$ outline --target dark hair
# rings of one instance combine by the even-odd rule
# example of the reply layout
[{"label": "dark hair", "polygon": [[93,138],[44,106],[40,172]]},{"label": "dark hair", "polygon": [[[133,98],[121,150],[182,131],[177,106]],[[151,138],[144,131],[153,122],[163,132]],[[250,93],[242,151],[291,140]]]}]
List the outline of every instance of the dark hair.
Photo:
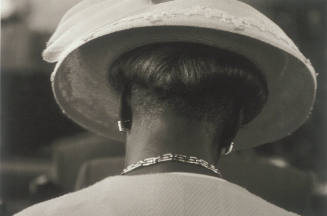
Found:
[{"label": "dark hair", "polygon": [[193,118],[211,117],[220,113],[222,110],[226,112],[224,117],[225,121],[239,121],[239,114],[242,110],[242,115],[241,124],[245,124],[254,118],[261,110],[266,101],[268,92],[265,79],[257,67],[251,62],[244,57],[228,51],[205,45],[192,43],[176,42],[169,43],[160,43],[143,46],[124,54],[118,59],[113,64],[109,71],[109,82],[119,93],[127,86],[131,87],[133,97],[138,98],[135,105],[141,110],[154,110],[163,105],[175,106],[177,111],[184,115],[190,114]]}]

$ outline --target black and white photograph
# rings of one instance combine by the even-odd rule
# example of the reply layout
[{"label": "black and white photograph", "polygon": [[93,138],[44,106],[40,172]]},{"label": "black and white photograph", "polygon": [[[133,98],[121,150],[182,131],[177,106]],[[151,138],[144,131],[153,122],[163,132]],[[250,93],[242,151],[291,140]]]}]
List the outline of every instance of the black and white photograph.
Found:
[{"label": "black and white photograph", "polygon": [[0,0],[1,21],[0,122],[0,216],[327,216],[327,0]]}]

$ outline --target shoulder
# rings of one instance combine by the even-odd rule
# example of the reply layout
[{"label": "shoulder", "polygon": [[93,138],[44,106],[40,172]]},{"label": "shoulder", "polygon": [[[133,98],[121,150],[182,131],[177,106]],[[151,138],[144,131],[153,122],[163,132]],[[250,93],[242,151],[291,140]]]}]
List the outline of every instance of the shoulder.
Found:
[{"label": "shoulder", "polygon": [[[197,174],[175,173],[169,174],[159,174],[132,176],[117,176],[107,178],[85,189],[69,194],[32,206],[14,216],[51,216],[64,215],[75,216],[98,215],[159,215],[165,212],[169,215],[185,215],[185,211],[192,213],[186,215],[240,215],[291,216],[297,215],[286,211],[262,199],[239,186],[224,180]],[[127,200],[129,205],[125,205]]]},{"label": "shoulder", "polygon": [[101,206],[101,197],[105,196],[104,185],[107,185],[111,183],[111,177],[101,181],[89,187],[75,192],[69,193],[59,197],[46,201],[39,203],[27,208],[13,216],[51,216],[66,215],[75,216],[92,215],[94,212],[96,206]]},{"label": "shoulder", "polygon": [[[203,175],[191,174],[186,174],[189,178],[182,183],[186,189],[189,196],[194,196],[193,199],[197,199],[200,193],[204,195],[200,197],[202,202],[206,203],[206,206],[211,206],[210,209],[217,210],[217,215],[221,211],[229,212],[233,215],[254,215],[277,216],[298,216],[297,214],[290,212],[275,205],[250,192],[244,188],[240,186],[225,180]],[[196,207],[201,209],[201,206]],[[219,210],[216,209],[219,205]]]},{"label": "shoulder", "polygon": [[13,216],[47,216],[64,215],[68,215],[67,213],[75,210],[73,209],[75,208],[84,207],[82,206],[86,203],[84,201],[83,203],[84,197],[84,193],[79,191],[73,193],[67,194],[53,199],[39,203],[29,207],[20,212]]}]

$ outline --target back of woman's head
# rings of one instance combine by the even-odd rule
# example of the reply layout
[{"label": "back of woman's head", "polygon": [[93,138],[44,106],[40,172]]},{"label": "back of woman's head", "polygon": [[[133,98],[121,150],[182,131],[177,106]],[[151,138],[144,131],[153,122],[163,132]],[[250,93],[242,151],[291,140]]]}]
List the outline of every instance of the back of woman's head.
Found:
[{"label": "back of woman's head", "polygon": [[118,59],[115,62],[109,70],[109,82],[118,92],[122,92],[128,85],[131,89],[133,111],[144,114],[154,116],[169,107],[173,109],[179,114],[200,120],[211,121],[220,121],[227,124],[231,122],[240,122],[244,124],[248,122],[252,119],[259,113],[267,99],[267,89],[265,79],[255,65],[242,56],[220,49],[200,44],[176,42],[147,45],[137,48],[123,55]]}]

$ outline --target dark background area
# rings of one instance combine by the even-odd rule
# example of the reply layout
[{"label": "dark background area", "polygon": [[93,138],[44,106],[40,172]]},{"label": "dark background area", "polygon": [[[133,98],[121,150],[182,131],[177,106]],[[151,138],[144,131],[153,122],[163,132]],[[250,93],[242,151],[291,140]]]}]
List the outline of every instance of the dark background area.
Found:
[{"label": "dark background area", "polygon": [[81,131],[80,127],[73,123],[61,113],[59,108],[55,102],[52,94],[49,77],[49,74],[42,72],[35,72],[27,74],[12,73],[9,71],[3,72],[1,81],[2,87],[1,95],[2,101],[2,132],[2,156],[6,159],[14,155],[16,156],[33,157],[38,156],[47,158],[48,154],[44,155],[47,146],[55,139],[62,136],[66,136]]},{"label": "dark background area", "polygon": [[[54,29],[55,25],[49,25],[44,29],[41,24],[33,24],[34,20],[42,19],[42,14],[37,18],[32,14],[37,13],[36,9],[41,10],[42,6],[32,6],[42,1],[27,1],[26,5],[20,6],[10,16],[1,18],[2,29],[1,36],[1,137],[0,198],[7,203],[7,209],[20,209],[16,206],[23,206],[28,196],[28,182],[32,179],[48,169],[51,162],[51,146],[56,139],[85,131],[63,115],[56,104],[51,91],[50,80],[50,74],[54,66],[41,62],[41,53],[49,36]],[[245,0],[250,4],[261,10],[279,25],[295,42],[307,57],[311,59],[313,65],[319,75],[317,101],[311,118],[299,130],[289,137],[275,143],[263,145],[255,150],[260,154],[265,155],[276,155],[283,158],[299,169],[315,173],[322,182],[327,182],[326,110],[327,86],[326,68],[327,52],[327,0]],[[45,24],[47,19],[52,19],[50,23],[56,23],[61,15],[69,6],[67,1],[56,17],[43,17]],[[60,0],[53,4],[58,6]]]}]

